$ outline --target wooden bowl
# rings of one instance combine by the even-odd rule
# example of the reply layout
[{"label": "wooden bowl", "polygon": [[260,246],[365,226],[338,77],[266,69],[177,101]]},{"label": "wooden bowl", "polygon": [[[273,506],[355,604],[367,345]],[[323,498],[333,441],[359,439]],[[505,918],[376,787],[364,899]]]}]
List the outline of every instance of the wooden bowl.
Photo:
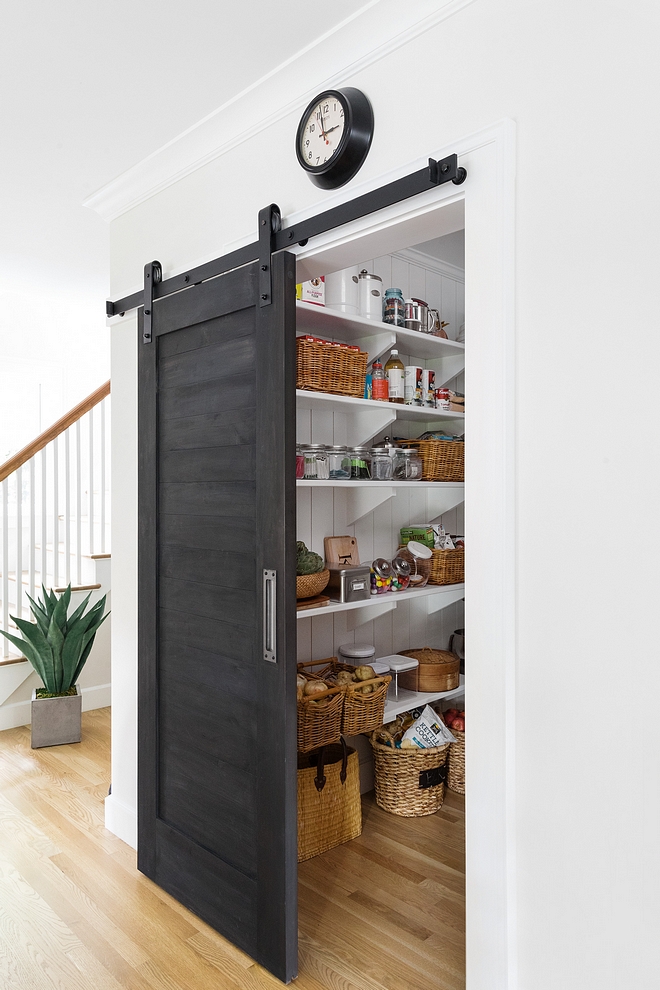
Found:
[{"label": "wooden bowl", "polygon": [[325,588],[329,582],[330,574],[328,568],[322,571],[314,574],[297,576],[297,599],[309,598],[320,594]]}]

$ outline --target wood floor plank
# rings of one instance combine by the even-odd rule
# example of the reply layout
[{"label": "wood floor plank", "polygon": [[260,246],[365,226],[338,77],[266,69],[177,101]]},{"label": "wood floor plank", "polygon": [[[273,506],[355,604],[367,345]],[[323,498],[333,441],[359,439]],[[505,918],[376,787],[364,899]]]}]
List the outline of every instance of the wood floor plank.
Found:
[{"label": "wood floor plank", "polygon": [[[104,828],[104,803],[110,779],[109,743],[110,711],[106,709],[83,714],[83,742],[75,745],[31,751],[29,726],[0,732],[0,989],[5,990],[278,990],[279,981],[137,871],[135,852]],[[296,990],[464,990],[464,798],[448,792],[441,812],[423,819],[401,819],[378,808],[372,795],[365,795],[363,805],[364,830],[360,837],[300,866],[300,959]]]}]

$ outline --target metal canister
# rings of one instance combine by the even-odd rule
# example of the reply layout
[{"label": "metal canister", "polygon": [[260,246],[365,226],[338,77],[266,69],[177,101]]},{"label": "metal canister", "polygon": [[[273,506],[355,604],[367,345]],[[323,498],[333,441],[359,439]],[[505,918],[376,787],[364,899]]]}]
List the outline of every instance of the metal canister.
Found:
[{"label": "metal canister", "polygon": [[359,315],[375,321],[382,322],[383,310],[382,281],[380,276],[363,269],[358,276],[358,307]]}]

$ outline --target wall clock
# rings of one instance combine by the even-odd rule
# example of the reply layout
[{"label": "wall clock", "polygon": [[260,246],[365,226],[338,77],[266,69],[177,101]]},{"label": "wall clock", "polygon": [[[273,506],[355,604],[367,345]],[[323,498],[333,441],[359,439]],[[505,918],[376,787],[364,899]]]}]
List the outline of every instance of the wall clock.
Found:
[{"label": "wall clock", "polygon": [[341,89],[324,91],[307,106],[299,122],[296,138],[296,150],[298,161],[315,184],[325,189],[333,189],[346,183],[357,173],[367,156],[373,136],[374,122],[373,110],[368,99],[360,90],[350,87]]}]

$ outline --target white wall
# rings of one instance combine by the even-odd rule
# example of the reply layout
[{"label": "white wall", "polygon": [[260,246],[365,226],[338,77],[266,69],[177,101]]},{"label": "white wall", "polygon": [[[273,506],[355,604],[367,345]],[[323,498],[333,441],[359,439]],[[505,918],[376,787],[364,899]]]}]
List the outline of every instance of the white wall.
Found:
[{"label": "white wall", "polygon": [[[660,982],[657,956],[660,793],[657,648],[655,563],[660,546],[657,500],[657,373],[659,354],[657,134],[652,96],[658,89],[657,43],[660,8],[645,0],[633,5],[493,0],[474,3],[350,78],[373,101],[378,129],[368,161],[353,186],[425,158],[453,141],[508,115],[517,122],[516,274],[517,452],[517,809],[515,840],[518,897],[517,974],[510,984],[523,990],[612,990],[627,987],[655,990]],[[159,257],[167,274],[223,253],[226,245],[255,235],[257,209],[274,200],[286,215],[330,202],[299,172],[291,151],[300,102],[296,111],[112,222],[112,291],[116,297],[139,286],[144,261]],[[113,554],[126,582],[121,605],[115,596],[114,631],[123,630],[117,664],[134,681],[135,531],[124,528],[122,542],[113,533]],[[127,727],[123,751],[115,750],[113,783],[132,774],[134,729]],[[134,441],[127,431],[124,500],[134,505]],[[134,370],[123,347],[113,370],[113,386],[134,382]],[[258,150],[264,140],[268,149],[267,166]],[[633,397],[627,389],[630,375],[637,381]]]}]

